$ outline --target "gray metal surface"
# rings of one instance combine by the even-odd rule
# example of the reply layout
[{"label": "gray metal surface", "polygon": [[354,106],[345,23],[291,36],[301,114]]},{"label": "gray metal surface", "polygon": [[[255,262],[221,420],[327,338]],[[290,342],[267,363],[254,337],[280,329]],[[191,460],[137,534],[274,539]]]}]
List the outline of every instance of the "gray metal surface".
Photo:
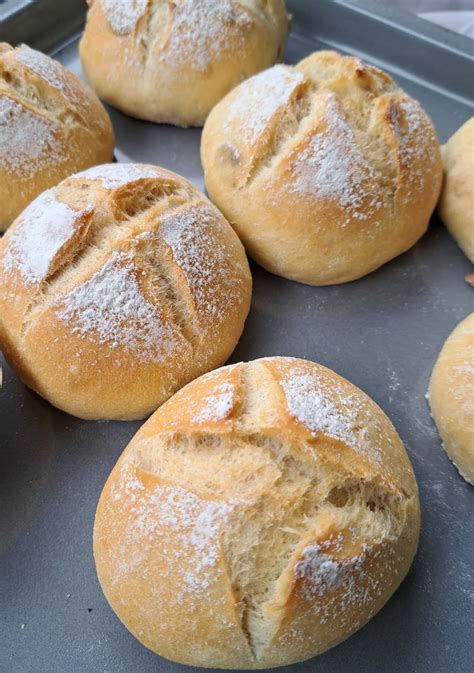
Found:
[{"label": "gray metal surface", "polygon": [[[341,286],[312,288],[272,276],[253,264],[254,296],[245,331],[231,361],[279,354],[309,358],[334,369],[369,393],[391,417],[407,446],[419,483],[423,518],[419,551],[410,573],[392,599],[368,625],[343,644],[314,660],[280,670],[295,673],[472,673],[472,639],[474,632],[474,491],[460,477],[443,452],[424,397],[430,373],[443,341],[460,319],[473,309],[473,292],[462,279],[471,269],[467,260],[435,216],[428,234],[410,251],[362,280]],[[193,670],[164,661],[141,646],[118,621],[105,601],[95,575],[91,549],[91,535],[95,508],[104,480],[140,423],[86,423],[56,410],[25,388],[8,368],[4,367],[0,431],[0,672],[11,673],[182,673]],[[438,31],[423,23],[424,35],[417,34],[421,24],[372,19],[340,3],[293,1],[294,27],[286,58],[293,63],[313,50],[335,44],[385,66],[408,91],[419,99],[431,115],[443,142],[473,111],[468,105],[471,69],[463,50],[469,43],[446,38],[446,48],[437,43]],[[198,150],[200,132],[138,122],[112,110],[119,159],[156,163],[179,172],[203,186]],[[65,64],[79,73],[76,43],[72,43],[58,55]],[[449,76],[453,62],[458,70]]]},{"label": "gray metal surface", "polygon": [[51,50],[52,46],[60,44],[70,39],[72,34],[80,31],[84,22],[87,6],[85,0],[10,0],[4,5],[0,4],[0,42],[5,41],[14,45],[25,43],[34,48],[44,51]]}]

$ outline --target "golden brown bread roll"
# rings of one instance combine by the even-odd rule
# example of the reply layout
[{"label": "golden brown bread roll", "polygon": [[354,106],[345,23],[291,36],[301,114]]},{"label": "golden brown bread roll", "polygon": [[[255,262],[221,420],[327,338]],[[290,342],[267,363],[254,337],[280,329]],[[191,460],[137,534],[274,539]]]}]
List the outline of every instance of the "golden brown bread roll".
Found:
[{"label": "golden brown bread roll", "polygon": [[213,106],[229,91],[244,79],[272,65],[283,58],[289,26],[284,0],[158,0],[135,0],[134,4],[126,0],[91,0],[84,36],[80,44],[81,63],[86,76],[101,97],[124,112],[138,118],[184,126],[201,126]]},{"label": "golden brown bread roll", "polygon": [[474,117],[472,117],[451,137],[443,148],[443,159],[445,174],[445,178],[439,205],[439,212],[444,223],[470,261],[474,263]]},{"label": "golden brown bread roll", "polygon": [[432,414],[442,440],[445,451],[466,481],[474,485],[474,312],[460,322],[447,339],[439,355],[430,380],[428,396]]},{"label": "golden brown bread roll", "polygon": [[55,188],[43,193],[20,215],[0,243],[0,345],[13,368],[28,385],[59,408],[82,418],[125,419],[144,418],[188,381],[225,362],[239,339],[250,304],[251,278],[245,253],[235,233],[217,209],[187,180],[164,169],[146,165],[108,164],[71,176]]},{"label": "golden brown bread roll", "polygon": [[410,248],[425,231],[439,195],[442,173],[439,145],[433,125],[418,103],[409,97],[382,71],[363,64],[359,59],[323,51],[311,55],[294,67],[278,65],[242,83],[214,108],[207,120],[203,131],[201,151],[207,189],[212,199],[234,227],[250,255],[267,270],[290,279],[314,285],[341,283],[359,278]]},{"label": "golden brown bread roll", "polygon": [[113,130],[109,117],[94,92],[70,71],[53,59],[24,45],[16,49],[5,43],[0,44],[0,231],[4,231],[16,217],[38,194],[57,183],[72,173],[112,159],[114,144]]},{"label": "golden brown bread roll", "polygon": [[419,506],[417,488],[411,465],[397,432],[380,408],[363,392],[333,372],[311,362],[290,358],[269,358],[223,368],[194,380],[165,404],[145,423],[125,450],[106,483],[97,509],[94,532],[94,554],[100,583],[110,604],[121,620],[144,645],[163,656],[188,665],[222,668],[255,669],[286,665],[312,657],[341,642],[367,622],[381,608],[406,575],[416,550],[419,531]]}]

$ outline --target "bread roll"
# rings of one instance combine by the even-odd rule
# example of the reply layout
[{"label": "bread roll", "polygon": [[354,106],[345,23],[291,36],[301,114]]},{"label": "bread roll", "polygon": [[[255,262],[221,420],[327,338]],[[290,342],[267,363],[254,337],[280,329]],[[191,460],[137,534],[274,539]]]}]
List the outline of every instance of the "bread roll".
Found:
[{"label": "bread roll", "polygon": [[267,270],[290,279],[314,285],[342,283],[361,277],[410,248],[425,231],[439,195],[442,173],[439,145],[434,128],[419,104],[408,96],[382,71],[363,64],[359,59],[323,51],[311,55],[294,67],[279,65],[244,82],[214,108],[204,127],[201,150],[207,188],[212,199],[235,228],[250,255]]},{"label": "bread roll", "polygon": [[474,117],[470,118],[448,141],[443,148],[443,159],[445,174],[445,178],[439,205],[440,216],[450,232],[470,261],[474,264]]},{"label": "bread roll", "polygon": [[94,0],[89,0],[90,8],[84,35],[80,44],[80,55],[83,69],[88,79],[102,98],[129,115],[147,120],[184,126],[201,126],[212,107],[229,91],[244,79],[272,65],[283,58],[289,27],[289,18],[286,12],[284,0],[177,0],[170,2],[163,0]]},{"label": "bread roll", "polygon": [[251,278],[245,252],[235,233],[217,209],[187,180],[166,170],[152,166],[136,164],[108,164],[74,175],[40,196],[21,214],[0,243],[0,347],[16,372],[32,388],[56,406],[78,417],[93,419],[133,419],[146,417],[188,381],[223,363],[235,347],[248,314],[251,292]]},{"label": "bread roll", "polygon": [[5,43],[0,44],[0,231],[5,230],[23,209],[44,190],[54,185],[72,173],[112,159],[114,144],[113,129],[107,113],[94,93],[81,80],[55,60],[24,45],[16,49]]},{"label": "bread roll", "polygon": [[269,358],[219,369],[189,384],[164,405],[142,427],[125,450],[106,483],[98,505],[94,533],[94,553],[99,579],[110,605],[127,628],[148,648],[171,660],[190,665],[217,668],[255,669],[292,664],[318,654],[339,643],[361,627],[381,608],[405,576],[415,554],[419,531],[419,505],[416,483],[407,454],[391,422],[368,396],[332,371],[310,362],[291,358]]},{"label": "bread roll", "polygon": [[436,424],[446,452],[466,481],[474,485],[474,313],[470,313],[454,330],[446,341],[440,353],[432,374],[429,387],[428,397],[433,418]]}]

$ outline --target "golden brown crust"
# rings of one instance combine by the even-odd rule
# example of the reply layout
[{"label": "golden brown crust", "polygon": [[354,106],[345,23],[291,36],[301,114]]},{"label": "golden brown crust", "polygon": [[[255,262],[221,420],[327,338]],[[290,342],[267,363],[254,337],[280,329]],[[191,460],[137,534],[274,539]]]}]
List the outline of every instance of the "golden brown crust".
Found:
[{"label": "golden brown crust", "polygon": [[439,355],[431,377],[428,396],[433,418],[436,424],[446,452],[466,481],[474,485],[474,313],[470,313],[453,331],[447,339]]},{"label": "golden brown crust", "polygon": [[225,361],[237,343],[250,305],[251,277],[244,251],[234,232],[216,208],[187,180],[162,168],[138,164],[108,164],[77,174],[38,197],[15,222],[0,243],[0,338],[6,356],[25,382],[58,407],[83,418],[143,418],[187,382]]},{"label": "golden brown crust", "polygon": [[194,666],[253,669],[287,665],[313,656],[340,642],[368,621],[382,606],[404,578],[416,550],[419,528],[419,508],[416,482],[405,450],[391,422],[368,396],[330,370],[310,362],[291,358],[267,358],[210,372],[182,389],[144,424],[120,458],[104,488],[97,510],[94,533],[94,553],[99,579],[107,599],[121,620],[144,645],[170,659]]},{"label": "golden brown crust", "polygon": [[419,104],[398,88],[388,75],[353,58],[340,56],[334,52],[316,52],[294,67],[277,66],[241,84],[213,109],[203,129],[201,152],[207,188],[212,199],[233,225],[251,256],[269,271],[297,281],[318,285],[346,282],[363,276],[411,247],[425,231],[439,194],[442,172],[439,146],[433,126]]},{"label": "golden brown crust", "polygon": [[283,0],[221,0],[178,0],[174,2],[137,0],[132,8],[126,3],[97,0],[89,10],[85,32],[80,44],[81,63],[88,79],[102,98],[131,116],[181,126],[201,126],[213,106],[230,90],[244,79],[282,60],[289,28],[289,21]]},{"label": "golden brown crust", "polygon": [[443,148],[443,158],[445,177],[439,205],[439,212],[441,217],[448,229],[470,261],[474,263],[474,116],[465,122],[449,140]]},{"label": "golden brown crust", "polygon": [[0,51],[0,202],[2,206],[0,214],[0,230],[4,230],[31,201],[44,190],[56,184],[70,174],[96,164],[111,161],[114,147],[114,135],[109,117],[94,92],[71,72],[51,58],[24,45],[15,49],[3,42]]}]

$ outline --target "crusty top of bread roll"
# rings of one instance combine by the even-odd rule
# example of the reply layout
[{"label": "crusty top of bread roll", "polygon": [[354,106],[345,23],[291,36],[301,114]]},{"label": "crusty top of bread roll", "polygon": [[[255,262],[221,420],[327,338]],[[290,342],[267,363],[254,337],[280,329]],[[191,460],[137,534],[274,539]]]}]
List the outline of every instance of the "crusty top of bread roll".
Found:
[{"label": "crusty top of bread roll", "polygon": [[387,74],[354,58],[323,50],[309,56],[294,67],[278,65],[244,82],[228,94],[211,112],[204,127],[201,150],[207,188],[211,197],[235,228],[250,255],[271,272],[312,284],[340,283],[358,278],[411,247],[426,229],[438,197],[442,174],[439,145],[433,125],[419,104],[402,91]]},{"label": "crusty top of bread roll", "polygon": [[[237,51],[245,47],[245,36],[251,29],[255,20],[272,28],[278,8],[285,7],[281,0],[196,0],[177,0],[172,3],[161,0],[137,0],[132,4],[127,0],[88,0],[89,7],[98,6],[103,14],[112,32],[120,36],[130,35],[136,31],[142,33],[148,29],[149,34],[143,36],[143,40],[158,41],[159,49],[153,54],[161,64],[174,68],[178,68],[183,65],[199,71],[206,71],[212,68],[213,64],[222,54],[231,50]],[[148,19],[148,27],[143,19]]]},{"label": "crusty top of bread roll", "polygon": [[330,370],[310,362],[291,358],[269,358],[223,368],[205,375],[182,389],[145,423],[124,452],[104,487],[97,511],[94,535],[94,551],[100,582],[111,605],[125,625],[146,646],[168,658],[190,665],[225,668],[254,669],[290,664],[314,656],[343,640],[365,623],[381,607],[405,576],[417,546],[419,519],[417,487],[405,449],[388,418],[367,395]]},{"label": "crusty top of bread roll", "polygon": [[89,80],[104,99],[131,115],[159,122],[167,122],[183,126],[201,125],[212,106],[243,79],[271,65],[283,57],[289,23],[283,0],[178,0],[171,2],[164,0],[137,0],[133,4],[126,0],[89,0],[90,7],[85,32],[80,45],[81,62]]},{"label": "crusty top of bread roll", "polygon": [[147,165],[112,164],[96,167],[72,176],[36,199],[15,222],[0,243],[0,332],[6,356],[28,384],[55,405],[75,415],[88,418],[139,418],[147,415],[185,383],[228,359],[240,335],[250,305],[251,279],[245,254],[237,237],[218,210],[188,181],[165,169]]},{"label": "crusty top of bread roll", "polygon": [[428,396],[432,414],[438,428],[445,450],[458,469],[461,475],[470,483],[474,485],[474,312],[459,323],[447,339],[439,355],[431,377]]},{"label": "crusty top of bread roll", "polygon": [[8,226],[21,210],[42,191],[58,182],[69,174],[97,163],[108,161],[112,158],[114,138],[110,119],[97,97],[89,87],[57,61],[24,45],[15,49],[6,43],[0,43],[0,201],[2,205],[0,215],[0,230]]},{"label": "crusty top of bread roll", "polygon": [[474,117],[470,118],[450,138],[443,148],[443,159],[445,174],[445,178],[439,205],[439,210],[441,217],[452,235],[471,262],[474,263]]}]

